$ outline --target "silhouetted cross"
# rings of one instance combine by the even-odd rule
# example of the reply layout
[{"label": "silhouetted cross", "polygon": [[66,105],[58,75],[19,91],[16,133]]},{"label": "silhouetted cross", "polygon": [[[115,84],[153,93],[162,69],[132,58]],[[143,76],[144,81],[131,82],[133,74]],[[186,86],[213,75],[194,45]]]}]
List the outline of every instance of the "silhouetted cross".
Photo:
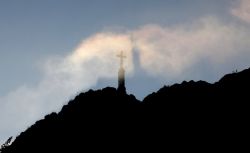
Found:
[{"label": "silhouetted cross", "polygon": [[121,51],[121,53],[116,56],[120,58],[120,65],[122,68],[123,64],[123,58],[127,58],[126,57],[123,53],[123,51]]}]

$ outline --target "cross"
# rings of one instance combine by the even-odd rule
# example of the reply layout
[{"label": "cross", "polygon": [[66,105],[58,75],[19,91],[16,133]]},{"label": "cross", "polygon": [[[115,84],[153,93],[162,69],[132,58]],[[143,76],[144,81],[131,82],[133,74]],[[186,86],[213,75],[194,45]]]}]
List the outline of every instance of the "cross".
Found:
[{"label": "cross", "polygon": [[121,53],[116,56],[120,58],[120,65],[122,68],[123,64],[123,58],[127,58],[126,57],[123,53],[123,51],[121,51]]}]

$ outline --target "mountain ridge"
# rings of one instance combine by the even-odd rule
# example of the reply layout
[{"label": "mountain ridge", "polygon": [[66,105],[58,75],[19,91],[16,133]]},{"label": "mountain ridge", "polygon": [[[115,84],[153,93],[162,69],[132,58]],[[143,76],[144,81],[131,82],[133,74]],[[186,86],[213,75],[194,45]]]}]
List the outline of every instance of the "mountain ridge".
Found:
[{"label": "mountain ridge", "polygon": [[[96,149],[102,148],[102,150],[115,150],[121,148],[126,149],[134,147],[139,148],[140,144],[147,148],[151,145],[155,145],[163,143],[157,137],[170,140],[178,141],[176,138],[190,137],[198,139],[207,138],[208,141],[212,136],[222,135],[230,140],[236,135],[230,134],[231,138],[228,137],[227,132],[236,130],[238,125],[242,130],[247,127],[244,121],[247,120],[249,104],[250,74],[250,68],[240,72],[228,74],[223,77],[217,82],[211,84],[204,81],[184,81],[180,84],[175,84],[171,86],[164,86],[156,92],[151,93],[141,101],[137,100],[136,96],[118,92],[115,88],[109,87],[94,91],[90,90],[84,93],[81,93],[73,99],[66,105],[64,105],[59,113],[52,113],[44,117],[44,119],[38,121],[17,137],[12,144],[4,149],[1,153],[18,152],[28,152],[63,151],[67,150],[72,151],[85,151],[92,148],[92,150],[97,151]],[[229,142],[225,138],[223,141]],[[191,137],[190,133],[194,134]],[[244,131],[237,131],[240,133]]]}]

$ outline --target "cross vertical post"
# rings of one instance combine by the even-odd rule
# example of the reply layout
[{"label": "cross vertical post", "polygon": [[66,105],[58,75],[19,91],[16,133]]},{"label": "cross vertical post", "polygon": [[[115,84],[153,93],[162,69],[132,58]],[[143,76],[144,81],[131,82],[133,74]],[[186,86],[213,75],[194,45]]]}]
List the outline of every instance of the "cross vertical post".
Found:
[{"label": "cross vertical post", "polygon": [[121,53],[116,56],[120,58],[120,66],[118,74],[118,89],[117,87],[118,92],[122,93],[123,94],[127,93],[126,92],[125,83],[125,69],[123,67],[123,59],[127,57],[123,54],[123,51],[121,51]]},{"label": "cross vertical post", "polygon": [[121,51],[121,53],[116,56],[120,58],[120,67],[123,67],[123,59],[127,57],[123,54],[123,51]]}]

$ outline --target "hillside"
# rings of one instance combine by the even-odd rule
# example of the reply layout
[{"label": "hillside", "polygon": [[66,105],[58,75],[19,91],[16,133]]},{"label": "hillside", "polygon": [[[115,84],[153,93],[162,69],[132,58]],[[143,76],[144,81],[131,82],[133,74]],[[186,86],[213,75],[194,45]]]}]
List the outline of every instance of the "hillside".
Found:
[{"label": "hillside", "polygon": [[250,68],[241,72],[226,75],[216,83],[212,84],[202,81],[195,82],[193,81],[187,82],[185,81],[180,84],[175,84],[171,86],[165,86],[158,91],[149,95],[141,102],[136,99],[135,96],[119,92],[114,88],[109,87],[96,91],[90,90],[77,96],[66,105],[62,109],[59,113],[52,113],[48,115],[43,119],[37,122],[17,137],[11,145],[1,152],[3,153],[28,152],[60,152],[64,151],[73,152],[81,152],[88,151],[92,152],[99,151],[125,151],[151,149],[155,151],[158,149],[167,149],[174,146],[191,147],[192,145],[208,147],[212,140],[214,145],[218,144],[221,148],[224,143],[228,144],[240,141],[239,137],[244,136],[248,128],[247,124],[249,113],[250,70]]}]

